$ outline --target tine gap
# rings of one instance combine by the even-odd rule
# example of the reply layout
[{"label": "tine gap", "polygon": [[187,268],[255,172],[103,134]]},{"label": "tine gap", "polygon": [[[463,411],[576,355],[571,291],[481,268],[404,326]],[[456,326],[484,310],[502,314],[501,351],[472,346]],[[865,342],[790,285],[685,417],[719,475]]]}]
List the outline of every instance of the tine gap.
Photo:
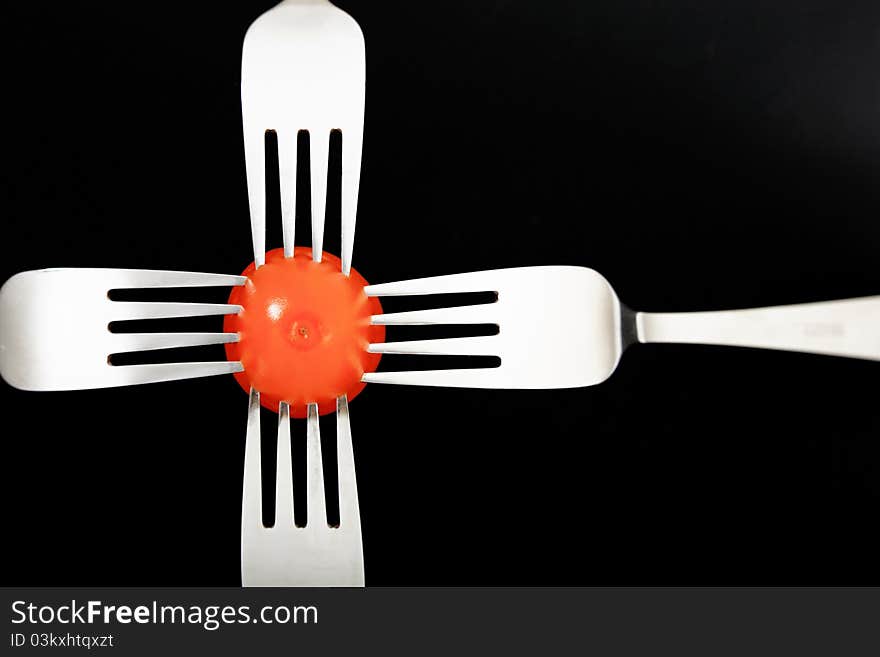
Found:
[{"label": "tine gap", "polygon": [[278,413],[261,406],[260,411],[261,416],[260,423],[262,480],[261,484],[263,505],[262,512],[263,525],[268,528],[274,526],[275,520],[275,484],[277,460],[277,453]]},{"label": "tine gap", "polygon": [[494,292],[468,292],[466,293],[451,293],[441,294],[379,297],[384,313],[401,312],[416,310],[423,310],[473,305],[491,304],[497,301],[498,295]]},{"label": "tine gap", "polygon": [[280,192],[280,180],[278,150],[278,136],[275,130],[267,130],[265,134],[265,176],[266,210],[266,251],[282,247],[281,199]]},{"label": "tine gap", "polygon": [[152,319],[122,320],[110,322],[108,328],[111,333],[186,332],[221,332],[223,328],[223,316],[196,316],[194,317],[166,318]]},{"label": "tine gap", "polygon": [[131,302],[142,301],[157,301],[207,303],[227,303],[230,293],[230,288],[224,287],[189,287],[185,288],[133,288],[113,289],[108,292],[108,298],[113,301]]},{"label": "tine gap", "polygon": [[[290,424],[289,419],[289,404],[279,403],[276,460],[276,494],[275,523],[281,523],[285,526],[290,526],[294,521],[292,512],[293,494],[293,479]],[[282,422],[282,415],[287,415],[286,430]]]},{"label": "tine gap", "polygon": [[[305,527],[307,522],[307,476],[306,453],[307,427],[305,419],[291,419],[292,445],[293,475],[294,507],[294,522],[297,527]],[[301,411],[298,406],[296,410]]]},{"label": "tine gap", "polygon": [[309,134],[307,130],[299,130],[297,134],[297,156],[296,187],[297,191],[295,209],[295,232],[299,245],[311,244],[311,195],[309,149]]},{"label": "tine gap", "polygon": [[502,358],[494,356],[428,355],[394,354],[383,354],[377,371],[382,372],[409,371],[441,370],[448,369],[475,369],[500,367]]},{"label": "tine gap", "polygon": [[498,324],[472,324],[468,325],[386,325],[386,342],[392,342],[412,340],[427,340],[466,337],[477,337],[497,335],[500,330]]},{"label": "tine gap", "polygon": [[329,157],[327,195],[323,247],[324,251],[341,257],[341,232],[342,168],[342,130],[335,129],[330,132],[329,145]]},{"label": "tine gap", "polygon": [[223,344],[190,347],[179,347],[166,349],[113,353],[108,356],[108,364],[115,366],[122,366],[167,363],[218,361],[227,361]]},{"label": "tine gap", "polygon": [[339,521],[338,457],[336,447],[337,440],[336,423],[336,413],[331,413],[320,418],[321,428],[322,463],[324,475],[325,499],[327,516],[326,521],[330,527],[339,527]]}]

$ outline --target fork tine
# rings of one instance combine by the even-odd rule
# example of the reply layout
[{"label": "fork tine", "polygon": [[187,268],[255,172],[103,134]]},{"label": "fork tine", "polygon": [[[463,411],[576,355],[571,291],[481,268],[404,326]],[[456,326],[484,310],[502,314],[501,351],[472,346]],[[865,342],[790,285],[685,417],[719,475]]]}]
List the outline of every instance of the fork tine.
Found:
[{"label": "fork tine", "polygon": [[371,325],[426,325],[449,324],[475,324],[496,323],[498,310],[494,303],[482,304],[392,313],[388,313],[371,316]]},{"label": "fork tine", "polygon": [[355,464],[353,452],[348,401],[346,394],[337,398],[337,450],[339,501],[339,517],[340,527],[349,530],[360,526],[360,519]]},{"label": "fork tine", "polygon": [[414,385],[444,387],[499,388],[499,381],[497,377],[498,368],[476,368],[474,369],[460,369],[365,373],[361,380],[366,383],[378,383],[404,385]]},{"label": "fork tine", "polygon": [[352,259],[356,224],[359,186],[361,171],[362,149],[362,133],[356,129],[342,133],[342,188],[341,211],[342,220],[341,235],[342,252],[341,257],[343,273],[348,276],[350,272]]},{"label": "fork tine", "polygon": [[115,385],[137,385],[203,377],[241,372],[244,368],[240,362],[219,361],[205,362],[170,363],[113,366],[114,374],[119,378]]},{"label": "fork tine", "polygon": [[293,257],[295,240],[296,177],[297,159],[297,134],[294,130],[289,134],[282,131],[277,134],[282,225],[283,243],[285,257]]},{"label": "fork tine", "polygon": [[328,171],[329,163],[329,130],[318,129],[310,131],[310,158],[312,218],[311,223],[313,258],[315,262],[320,262],[322,257],[324,226],[327,196]]},{"label": "fork tine", "polygon": [[363,289],[368,296],[384,296],[425,295],[451,293],[484,292],[498,292],[497,285],[498,280],[496,272],[492,271],[465,273],[422,278],[367,286]]},{"label": "fork tine", "polygon": [[238,286],[245,284],[248,279],[243,276],[196,272],[188,272],[161,270],[124,269],[93,270],[100,274],[102,279],[107,282],[108,289],[172,288],[181,287],[205,287]]},{"label": "fork tine", "polygon": [[399,354],[489,356],[497,355],[498,351],[497,336],[479,336],[475,337],[454,338],[378,343],[371,343],[368,348],[368,353]]},{"label": "fork tine", "polygon": [[262,492],[260,427],[260,393],[251,387],[249,396],[244,465],[242,515],[242,528],[252,528],[263,527],[262,518]]},{"label": "fork tine", "polygon": [[276,503],[275,520],[275,526],[286,525],[293,525],[294,521],[293,490],[293,470],[292,459],[289,404],[282,401],[279,405],[279,415],[277,441],[276,489],[275,494]]},{"label": "fork tine", "polygon": [[254,261],[258,267],[265,263],[265,220],[266,208],[265,185],[265,130],[261,128],[249,128],[245,125],[244,135],[246,172],[251,224],[252,239],[254,254]]},{"label": "fork tine", "polygon": [[203,316],[237,314],[242,311],[242,307],[234,304],[215,304],[164,302],[112,302],[112,321],[117,321],[147,319],[174,318],[197,316]]},{"label": "fork tine", "polygon": [[314,529],[325,528],[327,524],[326,508],[324,490],[323,470],[318,409],[317,404],[310,403],[307,410],[307,455],[306,459],[307,475],[307,526]]},{"label": "fork tine", "polygon": [[239,333],[135,333],[127,334],[117,333],[111,334],[111,341],[113,353],[119,353],[133,351],[141,351],[231,343],[239,341]]}]

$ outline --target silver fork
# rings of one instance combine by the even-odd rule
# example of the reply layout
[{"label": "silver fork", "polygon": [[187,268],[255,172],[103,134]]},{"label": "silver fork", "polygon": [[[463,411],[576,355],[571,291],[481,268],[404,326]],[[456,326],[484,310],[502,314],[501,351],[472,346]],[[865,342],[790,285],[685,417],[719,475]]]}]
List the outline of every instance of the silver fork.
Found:
[{"label": "silver fork", "polygon": [[880,361],[880,296],[761,308],[691,313],[659,313],[633,312],[621,304],[608,281],[592,269],[566,266],[544,266],[506,269],[426,278],[365,287],[369,296],[419,295],[473,292],[496,292],[497,300],[493,303],[376,315],[371,323],[389,325],[493,324],[498,326],[498,335],[371,344],[368,350],[374,353],[443,355],[475,355],[500,357],[500,366],[493,368],[368,373],[362,378],[365,382],[484,388],[565,388],[598,385],[613,373],[625,348],[634,343],[686,343],[759,348],[812,353]]},{"label": "silver fork", "polygon": [[[362,152],[365,81],[364,41],[360,28],[350,16],[325,0],[286,0],[259,17],[248,30],[243,46],[241,92],[247,179],[255,263],[259,267],[265,262],[265,132],[274,131],[277,135],[284,256],[293,258],[295,233],[297,133],[301,130],[309,131],[310,154],[311,224],[313,259],[319,262],[322,256],[328,172],[330,132],[338,128],[342,134],[342,273],[349,275],[353,249]],[[293,526],[289,433],[289,408],[282,403],[279,414],[278,467],[276,524],[271,528],[263,527],[260,514],[259,419],[259,392],[251,389],[246,446],[242,528],[242,581],[245,586],[362,586],[364,582],[362,543],[347,398],[337,398],[337,439],[340,491],[340,527],[327,527],[323,491],[317,406],[308,409],[308,525],[302,529]]]},{"label": "silver fork", "polygon": [[241,363],[224,361],[127,365],[112,365],[109,359],[112,354],[236,342],[237,333],[112,333],[108,325],[114,321],[218,315],[240,312],[241,306],[224,304],[113,301],[107,296],[111,290],[135,288],[164,288],[244,285],[245,277],[203,273],[123,269],[75,269],[58,268],[23,272],[15,275],[0,288],[0,373],[9,384],[25,390],[52,391],[112,387],[200,377],[243,371]]},{"label": "silver fork", "polygon": [[333,527],[327,523],[322,460],[317,405],[309,404],[307,418],[307,521],[304,527],[295,526],[289,406],[285,402],[280,404],[278,428],[275,521],[271,528],[264,527],[262,519],[262,506],[259,392],[250,392],[246,446],[242,514],[242,582],[244,586],[364,586],[364,571],[360,519],[347,398],[343,396],[337,399],[337,441],[339,496],[339,526]]},{"label": "silver fork", "polygon": [[265,257],[265,133],[273,130],[277,134],[284,247],[287,258],[293,256],[296,200],[296,141],[299,130],[309,131],[310,150],[313,260],[321,261],[327,185],[330,131],[338,128],[342,133],[342,270],[347,276],[351,268],[362,152],[365,84],[365,55],[363,35],[357,23],[347,14],[324,0],[285,0],[261,16],[248,29],[243,45],[241,92],[247,179],[255,263],[261,267]]}]

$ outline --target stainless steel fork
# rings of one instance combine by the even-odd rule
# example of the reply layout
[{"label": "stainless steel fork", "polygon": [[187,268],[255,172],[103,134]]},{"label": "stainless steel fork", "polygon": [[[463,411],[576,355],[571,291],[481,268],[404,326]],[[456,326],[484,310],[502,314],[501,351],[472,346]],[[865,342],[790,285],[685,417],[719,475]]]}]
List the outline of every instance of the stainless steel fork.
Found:
[{"label": "stainless steel fork", "polygon": [[241,96],[248,189],[255,263],[261,267],[265,256],[265,133],[272,130],[277,134],[284,247],[286,257],[293,257],[296,197],[297,133],[302,130],[309,132],[313,260],[320,261],[322,253],[328,172],[330,132],[337,129],[342,131],[342,270],[347,276],[351,266],[362,155],[365,84],[365,53],[363,35],[355,20],[326,0],[285,0],[261,16],[248,28],[243,47],[241,83]]},{"label": "stainless steel fork", "polygon": [[330,526],[327,521],[321,448],[317,406],[309,404],[307,418],[307,518],[305,526],[297,527],[294,522],[293,465],[291,450],[290,416],[288,404],[281,402],[278,423],[275,521],[273,527],[265,527],[262,518],[262,502],[259,393],[251,390],[248,415],[242,514],[242,582],[244,586],[364,586],[364,568],[360,519],[347,398],[343,396],[337,399],[337,449],[339,492],[339,526]]},{"label": "stainless steel fork", "polygon": [[686,343],[761,348],[880,360],[880,296],[751,309],[684,313],[651,313],[631,311],[621,303],[607,280],[592,269],[568,266],[543,266],[506,269],[433,277],[365,287],[368,296],[417,295],[474,292],[496,292],[497,300],[493,303],[386,314],[371,317],[374,324],[395,325],[417,325],[496,324],[498,335],[371,344],[368,350],[375,353],[441,355],[472,355],[500,357],[500,367],[487,368],[365,373],[366,382],[458,387],[531,389],[581,387],[601,383],[614,372],[625,348],[634,343]]},{"label": "stainless steel fork", "polygon": [[222,361],[128,365],[114,365],[109,361],[112,354],[235,342],[239,339],[237,333],[113,333],[109,324],[116,321],[218,315],[240,312],[241,306],[225,304],[113,301],[108,296],[111,290],[138,288],[164,288],[244,285],[246,279],[240,276],[187,272],[123,269],[56,268],[23,272],[12,277],[0,289],[0,373],[9,384],[25,390],[52,391],[112,387],[208,376],[242,371],[242,363]]}]

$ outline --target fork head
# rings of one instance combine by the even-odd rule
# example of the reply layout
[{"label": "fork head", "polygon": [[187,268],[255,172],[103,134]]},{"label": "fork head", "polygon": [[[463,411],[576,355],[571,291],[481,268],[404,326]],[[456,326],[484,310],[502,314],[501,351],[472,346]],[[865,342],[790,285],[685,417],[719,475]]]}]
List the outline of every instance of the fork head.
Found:
[{"label": "fork head", "polygon": [[280,403],[278,424],[275,522],[272,527],[265,527],[262,518],[262,493],[259,392],[251,390],[249,404],[245,459],[242,513],[242,582],[244,586],[364,586],[364,570],[360,519],[347,399],[344,395],[337,399],[337,450],[339,493],[339,526],[328,526],[326,512],[320,435],[317,404],[308,405],[306,458],[307,480],[307,518],[304,527],[296,526],[294,517],[291,442],[289,405]]},{"label": "fork head", "polygon": [[239,340],[236,333],[112,333],[108,325],[113,321],[216,315],[240,312],[240,306],[220,304],[112,301],[108,295],[111,290],[130,288],[164,288],[244,285],[246,278],[239,276],[185,272],[122,269],[71,269],[60,268],[23,272],[12,277],[0,289],[0,374],[10,384],[23,390],[50,391],[111,387],[199,377],[241,371],[241,364],[236,362],[165,363],[115,366],[109,362],[110,356],[119,353],[225,343]]},{"label": "fork head", "polygon": [[488,336],[370,344],[369,351],[376,353],[405,354],[495,356],[500,358],[500,367],[486,368],[368,373],[362,378],[366,382],[455,387],[536,389],[580,387],[598,384],[608,378],[617,366],[624,347],[622,306],[610,284],[595,270],[570,266],[543,266],[505,269],[425,278],[365,287],[368,296],[400,296],[476,292],[493,292],[498,296],[494,303],[375,315],[371,323],[387,325],[420,325],[495,324],[499,333]]},{"label": "fork head", "polygon": [[265,250],[265,132],[274,130],[277,134],[284,245],[287,257],[293,256],[296,185],[297,134],[301,130],[309,131],[310,153],[313,258],[321,260],[327,185],[330,131],[337,129],[342,131],[342,265],[346,275],[351,265],[362,151],[365,83],[365,57],[363,34],[354,19],[325,0],[286,0],[258,18],[248,29],[243,45],[241,91],[247,179],[255,260],[257,266],[262,266]]}]

